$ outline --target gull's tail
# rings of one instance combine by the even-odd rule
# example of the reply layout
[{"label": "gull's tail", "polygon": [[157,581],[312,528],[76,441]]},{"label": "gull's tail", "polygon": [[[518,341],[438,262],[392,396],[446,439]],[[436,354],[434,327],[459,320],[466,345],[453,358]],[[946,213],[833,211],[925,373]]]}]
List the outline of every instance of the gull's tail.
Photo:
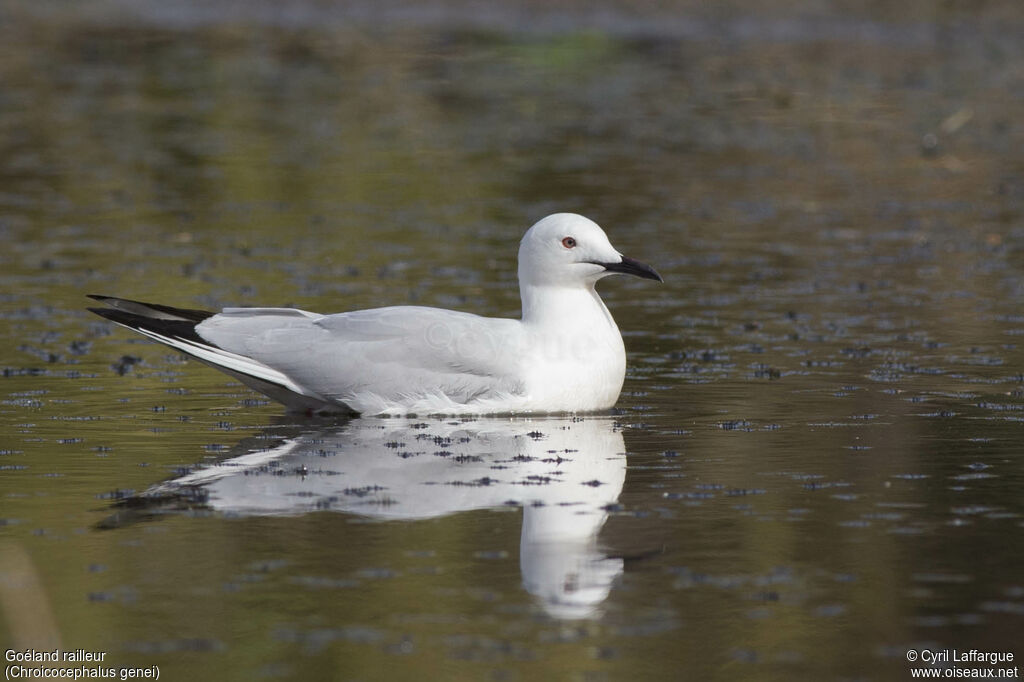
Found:
[{"label": "gull's tail", "polygon": [[254,359],[225,350],[205,339],[196,332],[197,325],[217,314],[209,311],[174,307],[100,295],[88,295],[88,297],[106,304],[109,308],[88,308],[89,311],[193,357],[231,376],[251,388],[286,405],[290,410],[320,412],[347,411],[344,407],[330,403],[308,392],[283,373]]}]

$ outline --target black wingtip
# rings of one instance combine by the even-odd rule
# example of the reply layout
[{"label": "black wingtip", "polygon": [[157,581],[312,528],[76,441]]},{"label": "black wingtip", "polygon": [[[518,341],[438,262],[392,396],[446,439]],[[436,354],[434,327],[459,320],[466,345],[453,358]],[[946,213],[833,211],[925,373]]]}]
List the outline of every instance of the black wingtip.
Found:
[{"label": "black wingtip", "polygon": [[113,308],[88,307],[87,310],[110,321],[126,326],[133,329],[138,329],[147,326],[146,323],[151,320],[145,317]]},{"label": "black wingtip", "polygon": [[87,310],[99,316],[111,321],[133,327],[139,326],[131,323],[143,318],[138,316],[130,315],[118,310],[111,308],[88,307]]},{"label": "black wingtip", "polygon": [[[148,335],[151,331],[165,337],[182,339],[194,343],[208,346],[212,345],[196,333],[195,326],[204,319],[184,319],[180,317],[153,316],[151,311],[143,310],[141,314],[132,308],[112,307],[106,308],[88,307],[87,310],[107,320]],[[212,313],[204,313],[208,317]]]},{"label": "black wingtip", "polygon": [[[135,300],[109,296],[92,294],[86,294],[87,297],[105,304],[116,310],[125,312],[138,317],[155,319],[185,321],[198,323],[216,314],[209,311],[196,309],[178,308],[161,304],[149,303]],[[98,314],[103,314],[96,310],[89,308]],[[111,319],[109,315],[103,315]]]}]

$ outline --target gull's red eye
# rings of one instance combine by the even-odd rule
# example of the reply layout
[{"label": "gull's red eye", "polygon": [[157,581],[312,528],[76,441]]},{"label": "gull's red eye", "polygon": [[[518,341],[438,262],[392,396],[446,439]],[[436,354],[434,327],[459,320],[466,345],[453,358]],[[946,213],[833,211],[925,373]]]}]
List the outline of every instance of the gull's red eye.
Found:
[{"label": "gull's red eye", "polygon": [[564,247],[568,249],[574,248],[577,244],[576,240],[572,237],[564,237],[561,242]]}]

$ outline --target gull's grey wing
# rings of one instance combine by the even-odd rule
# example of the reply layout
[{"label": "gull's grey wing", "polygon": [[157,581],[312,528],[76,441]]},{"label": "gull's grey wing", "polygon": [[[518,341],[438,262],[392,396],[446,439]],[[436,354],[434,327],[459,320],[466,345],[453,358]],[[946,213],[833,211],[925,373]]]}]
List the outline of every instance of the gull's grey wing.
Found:
[{"label": "gull's grey wing", "polygon": [[465,313],[425,307],[399,306],[321,316],[299,311],[272,309],[229,309],[201,323],[195,330],[201,337],[229,352],[246,356],[280,372],[311,393],[346,405],[361,413],[387,412],[389,405],[425,403],[443,411],[444,403],[459,405],[474,401],[496,400],[523,393],[518,350],[522,341],[521,323],[516,320],[487,318]]}]

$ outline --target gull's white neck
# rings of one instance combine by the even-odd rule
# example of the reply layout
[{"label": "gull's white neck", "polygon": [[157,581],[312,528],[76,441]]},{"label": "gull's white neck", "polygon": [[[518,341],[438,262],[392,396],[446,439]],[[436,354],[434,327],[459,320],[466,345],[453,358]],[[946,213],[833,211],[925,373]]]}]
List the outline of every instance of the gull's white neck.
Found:
[{"label": "gull's white neck", "polygon": [[610,313],[595,290],[592,281],[568,285],[522,285],[521,292],[523,309],[522,324],[525,335],[523,355],[527,368],[524,372],[525,386],[531,408],[536,411],[588,411],[606,409],[615,403],[622,386],[625,370],[625,353],[621,335]]},{"label": "gull's white neck", "polygon": [[582,329],[582,331],[599,334],[606,330],[613,330],[618,335],[618,329],[609,311],[596,291],[592,282],[570,285],[539,285],[521,284],[522,320],[525,325],[535,329],[577,328],[581,325],[598,325],[598,329]]}]

